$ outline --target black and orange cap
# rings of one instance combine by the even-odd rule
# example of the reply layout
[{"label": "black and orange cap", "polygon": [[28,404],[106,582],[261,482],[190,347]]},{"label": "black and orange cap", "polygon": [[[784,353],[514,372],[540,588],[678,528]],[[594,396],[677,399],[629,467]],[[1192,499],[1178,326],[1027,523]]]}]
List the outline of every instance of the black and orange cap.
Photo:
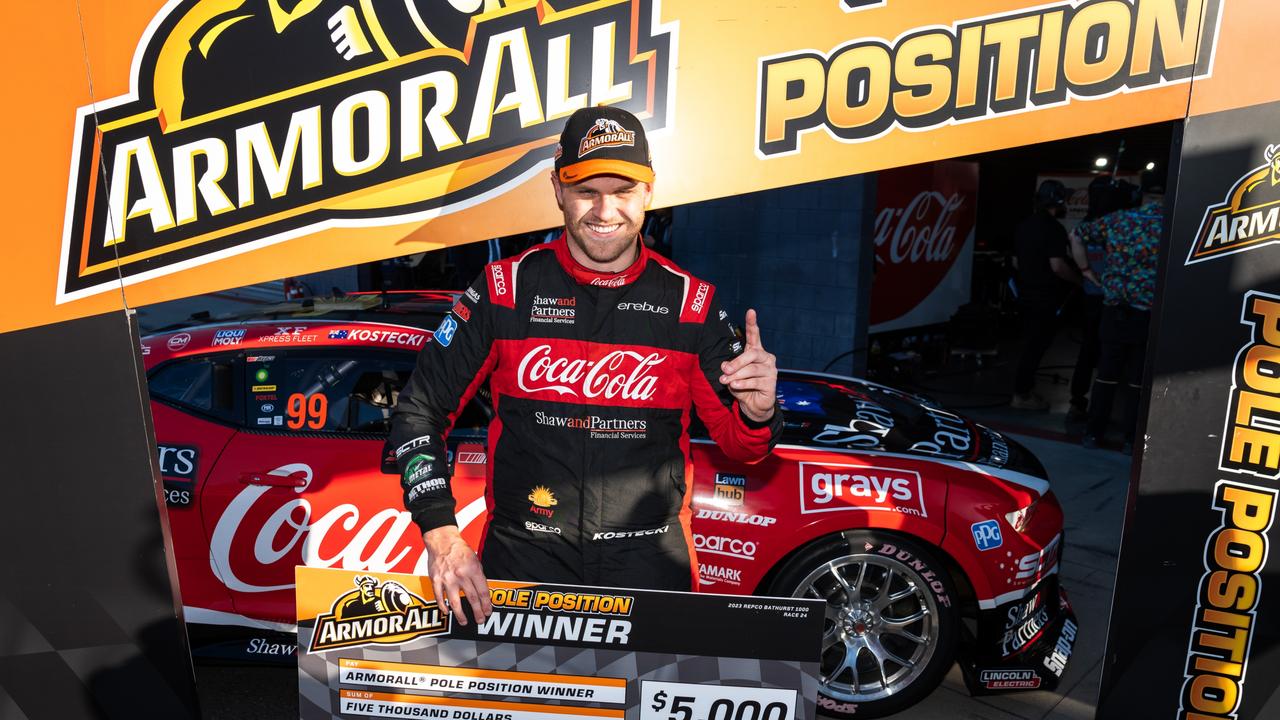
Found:
[{"label": "black and orange cap", "polygon": [[633,114],[620,108],[605,106],[580,108],[569,117],[562,132],[555,160],[555,170],[562,183],[576,183],[597,175],[616,175],[642,182],[652,182],[654,178],[648,144],[643,125]]}]

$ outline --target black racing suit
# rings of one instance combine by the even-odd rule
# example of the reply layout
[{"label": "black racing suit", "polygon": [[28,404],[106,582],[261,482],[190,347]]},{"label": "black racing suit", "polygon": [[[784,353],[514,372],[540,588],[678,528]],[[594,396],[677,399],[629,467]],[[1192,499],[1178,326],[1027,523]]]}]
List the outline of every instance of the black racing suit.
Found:
[{"label": "black racing suit", "polygon": [[422,349],[414,374],[399,397],[391,429],[407,508],[423,531],[455,523],[455,502],[449,486],[445,436],[476,389],[488,378],[495,412],[488,434],[487,520],[480,555],[486,575],[496,579],[683,590],[696,589],[698,573],[689,524],[693,469],[688,434],[691,401],[711,435],[730,458],[751,463],[768,455],[781,429],[781,412],[759,425],[742,416],[728,388],[719,383],[721,363],[743,352],[742,343],[716,300],[714,288],[640,245],[640,258],[619,274],[596,274],[573,261],[563,236],[558,240],[488,266]]}]

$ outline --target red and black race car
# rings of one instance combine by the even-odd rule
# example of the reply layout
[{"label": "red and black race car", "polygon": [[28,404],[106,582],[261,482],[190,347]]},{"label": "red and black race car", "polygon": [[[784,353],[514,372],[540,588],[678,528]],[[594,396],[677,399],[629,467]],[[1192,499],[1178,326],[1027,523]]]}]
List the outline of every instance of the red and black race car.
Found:
[{"label": "red and black race car", "polygon": [[[1055,687],[1071,654],[1076,622],[1058,581],[1064,518],[1040,462],[1017,442],[917,396],[853,378],[783,371],[777,386],[786,425],[780,445],[765,461],[750,466],[726,459],[695,422],[691,428],[695,463],[694,534],[703,592],[820,598],[828,602],[819,705],[827,714],[872,716],[901,710],[928,694],[957,660],[973,693]],[[401,490],[385,448],[392,407],[414,366],[416,354],[457,297],[455,293],[389,293],[284,305],[244,318],[168,331],[142,340],[186,620],[191,626],[228,626],[251,629],[237,647],[251,657],[292,656],[293,647],[270,634],[294,629],[294,577],[295,565],[426,574],[426,557],[419,533],[401,504]],[[483,524],[487,425],[492,413],[482,391],[460,416],[448,440],[462,534],[475,545]]]}]

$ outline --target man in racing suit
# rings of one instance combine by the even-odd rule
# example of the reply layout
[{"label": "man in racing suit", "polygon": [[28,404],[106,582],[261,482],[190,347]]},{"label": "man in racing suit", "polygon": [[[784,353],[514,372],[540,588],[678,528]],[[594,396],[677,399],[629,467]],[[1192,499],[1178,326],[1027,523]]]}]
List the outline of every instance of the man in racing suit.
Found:
[{"label": "man in racing suit", "polygon": [[[719,304],[712,285],[689,275],[638,241],[653,176],[642,125],[633,115],[617,108],[595,107],[577,111],[567,122],[551,180],[567,231],[557,240],[487,266],[425,345],[394,413],[392,435],[407,509],[424,533],[435,591],[457,609],[461,590],[479,618],[489,615],[485,578],[681,590],[695,589],[698,575],[690,527],[692,470],[688,432],[691,400],[711,436],[731,459],[754,463],[769,454],[781,428],[781,413],[776,411],[774,358],[762,349],[754,311],[748,311],[744,337],[739,337]],[[495,414],[488,433],[488,509],[480,564],[457,530],[444,440],[456,416],[487,377]]]}]

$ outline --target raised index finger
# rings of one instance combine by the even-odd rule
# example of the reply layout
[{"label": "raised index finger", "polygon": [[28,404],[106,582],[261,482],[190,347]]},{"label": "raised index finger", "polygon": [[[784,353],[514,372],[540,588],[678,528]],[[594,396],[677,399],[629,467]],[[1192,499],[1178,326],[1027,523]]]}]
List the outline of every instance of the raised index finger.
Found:
[{"label": "raised index finger", "polygon": [[753,309],[748,309],[745,320],[745,339],[747,347],[757,347],[762,348],[761,336],[757,320],[757,312]]}]

